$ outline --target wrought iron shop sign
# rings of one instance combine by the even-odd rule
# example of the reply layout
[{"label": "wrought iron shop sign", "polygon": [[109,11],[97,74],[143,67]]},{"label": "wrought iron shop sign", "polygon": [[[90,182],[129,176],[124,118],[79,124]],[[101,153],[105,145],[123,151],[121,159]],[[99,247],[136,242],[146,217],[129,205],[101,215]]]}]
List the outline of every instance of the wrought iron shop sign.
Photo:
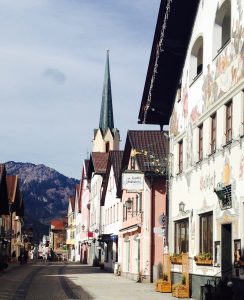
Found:
[{"label": "wrought iron shop sign", "polygon": [[126,190],[130,192],[135,192],[143,190],[144,174],[130,173],[123,173],[122,176],[122,189]]}]

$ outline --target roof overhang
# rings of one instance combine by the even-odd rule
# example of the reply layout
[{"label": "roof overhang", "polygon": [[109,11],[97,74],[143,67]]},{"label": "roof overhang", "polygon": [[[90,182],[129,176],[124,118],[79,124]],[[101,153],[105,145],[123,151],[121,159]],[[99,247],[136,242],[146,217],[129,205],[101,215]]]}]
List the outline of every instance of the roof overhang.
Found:
[{"label": "roof overhang", "polygon": [[170,117],[172,113],[176,92],[179,85],[186,56],[188,47],[200,0],[175,1],[171,0],[161,0],[159,12],[151,53],[141,104],[138,119],[138,123],[164,125],[168,125]]}]

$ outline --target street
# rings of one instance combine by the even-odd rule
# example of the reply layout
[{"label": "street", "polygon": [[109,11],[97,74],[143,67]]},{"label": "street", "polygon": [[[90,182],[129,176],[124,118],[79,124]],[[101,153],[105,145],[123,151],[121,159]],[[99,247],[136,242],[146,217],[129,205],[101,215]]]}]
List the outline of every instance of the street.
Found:
[{"label": "street", "polygon": [[142,283],[137,283],[120,276],[115,276],[114,274],[105,272],[99,268],[92,267],[76,263],[62,262],[47,262],[39,260],[33,263],[29,263],[25,265],[13,265],[8,269],[0,274],[0,299],[25,300],[44,299],[42,300],[80,299],[89,300],[87,299],[125,300],[166,300],[175,299],[169,294],[162,294],[154,291],[154,284]]}]

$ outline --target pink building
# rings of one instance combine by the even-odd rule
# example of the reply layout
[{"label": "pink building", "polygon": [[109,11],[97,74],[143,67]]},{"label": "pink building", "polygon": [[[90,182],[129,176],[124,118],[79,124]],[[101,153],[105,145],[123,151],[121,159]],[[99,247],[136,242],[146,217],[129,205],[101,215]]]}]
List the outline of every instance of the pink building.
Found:
[{"label": "pink building", "polygon": [[162,271],[162,260],[163,248],[166,243],[166,233],[163,229],[162,219],[166,214],[167,210],[166,203],[166,177],[167,171],[166,162],[168,151],[168,143],[167,139],[163,133],[158,131],[131,131],[128,131],[122,162],[122,175],[121,179],[122,187],[121,196],[122,194],[123,219],[122,226],[119,237],[119,260],[121,267],[122,274],[127,277],[136,280],[146,279],[148,281],[155,281],[159,276],[160,271]]}]

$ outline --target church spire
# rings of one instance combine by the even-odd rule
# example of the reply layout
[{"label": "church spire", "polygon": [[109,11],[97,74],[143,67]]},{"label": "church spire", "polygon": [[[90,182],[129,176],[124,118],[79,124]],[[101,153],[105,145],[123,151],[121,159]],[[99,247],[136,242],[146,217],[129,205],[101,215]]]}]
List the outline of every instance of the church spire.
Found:
[{"label": "church spire", "polygon": [[105,72],[103,88],[102,102],[100,114],[99,128],[100,128],[103,134],[105,134],[108,128],[112,130],[113,128],[114,130],[113,110],[112,102],[111,81],[110,77],[109,58],[109,50],[107,50],[107,56],[106,61]]}]

